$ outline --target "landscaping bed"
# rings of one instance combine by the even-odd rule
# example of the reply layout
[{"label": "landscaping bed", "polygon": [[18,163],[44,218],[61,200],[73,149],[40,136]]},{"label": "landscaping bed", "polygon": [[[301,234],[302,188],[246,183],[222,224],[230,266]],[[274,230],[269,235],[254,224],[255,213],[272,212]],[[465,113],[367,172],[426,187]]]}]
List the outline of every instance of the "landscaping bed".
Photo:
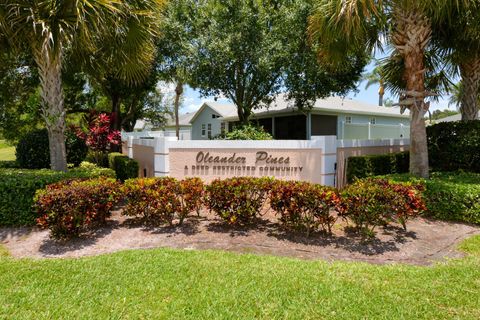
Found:
[{"label": "landscaping bed", "polygon": [[235,227],[227,225],[220,219],[207,211],[201,211],[201,217],[190,217],[182,226],[170,227],[166,226],[156,227],[147,227],[136,218],[129,218],[122,215],[118,209],[105,226],[79,238],[62,241],[50,239],[48,231],[35,228],[0,228],[0,239],[14,257],[23,258],[81,257],[109,253],[122,250],[162,247],[179,248],[191,250],[217,249],[245,253],[253,253],[294,257],[304,259],[312,259],[362,261],[374,263],[403,263],[419,265],[427,265],[445,258],[457,258],[463,255],[454,249],[458,242],[474,234],[480,234],[480,228],[468,225],[437,221],[420,218],[409,221],[407,232],[399,225],[394,225],[384,228],[378,228],[375,239],[366,239],[357,233],[349,231],[348,224],[341,221],[334,225],[331,236],[316,232],[307,236],[301,232],[293,232],[284,230],[272,212],[268,212],[256,221],[255,226]]}]

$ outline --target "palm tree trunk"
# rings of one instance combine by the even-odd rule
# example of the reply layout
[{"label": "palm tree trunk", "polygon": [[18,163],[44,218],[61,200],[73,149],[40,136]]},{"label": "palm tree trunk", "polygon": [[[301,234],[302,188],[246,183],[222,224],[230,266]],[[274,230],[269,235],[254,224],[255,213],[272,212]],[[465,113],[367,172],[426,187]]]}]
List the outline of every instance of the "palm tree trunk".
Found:
[{"label": "palm tree trunk", "polygon": [[65,140],[65,119],[64,100],[62,86],[61,67],[62,69],[62,52],[55,53],[47,49],[34,50],[34,57],[38,67],[41,88],[42,106],[42,115],[45,120],[48,133],[49,140],[50,162],[52,170],[67,171],[67,166]]},{"label": "palm tree trunk", "polygon": [[179,117],[179,107],[181,95],[183,94],[183,85],[182,81],[178,80],[177,83],[175,91],[174,111],[175,121],[176,138],[180,139],[179,130],[180,132]]},{"label": "palm tree trunk", "polygon": [[463,93],[461,97],[461,106],[460,110],[462,115],[462,121],[474,120],[478,119],[479,107],[480,83],[480,55],[478,54],[472,58],[467,60],[460,64],[460,69],[462,80],[463,89]]},{"label": "palm tree trunk", "polygon": [[406,87],[405,98],[402,103],[409,108],[411,117],[410,136],[410,173],[418,177],[428,178],[429,174],[427,138],[424,116],[428,110],[429,104],[425,102],[426,91],[425,88],[425,67],[424,63],[425,49],[431,38],[431,28],[430,21],[421,12],[414,10],[407,11],[399,9],[395,13],[395,27],[392,37],[392,41],[395,47],[403,57],[405,65],[404,74],[404,78],[406,82]]}]

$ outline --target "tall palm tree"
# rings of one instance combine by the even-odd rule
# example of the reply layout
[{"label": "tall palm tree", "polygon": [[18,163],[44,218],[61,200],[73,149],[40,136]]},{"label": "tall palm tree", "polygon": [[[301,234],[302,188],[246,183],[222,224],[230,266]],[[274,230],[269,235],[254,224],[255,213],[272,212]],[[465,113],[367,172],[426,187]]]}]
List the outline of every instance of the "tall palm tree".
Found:
[{"label": "tall palm tree", "polygon": [[378,104],[379,106],[383,106],[384,102],[385,86],[385,82],[382,67],[377,65],[371,72],[364,75],[363,80],[367,81],[365,88],[366,89],[370,88],[372,85],[377,84],[379,85],[379,89],[378,92],[379,96],[379,100]]},{"label": "tall palm tree", "polygon": [[[157,48],[156,44],[161,30],[162,13],[166,0],[124,0],[123,5],[129,10],[124,10],[124,14],[117,17],[118,28],[109,28],[95,37],[97,44],[93,50],[82,55],[89,58],[81,61],[87,72],[110,100],[115,119],[113,123],[113,128],[119,131],[122,127],[122,103],[133,94],[144,92],[146,87],[152,87],[153,74],[155,67],[155,60],[157,56]],[[124,113],[128,114],[128,110]]]},{"label": "tall palm tree", "polygon": [[51,165],[52,170],[67,171],[65,140],[64,136],[65,124],[64,100],[62,88],[62,66],[66,53],[72,46],[74,42],[81,42],[83,46],[90,46],[92,42],[92,36],[103,26],[109,25],[106,21],[109,16],[119,14],[121,1],[117,0],[0,0],[0,29],[10,44],[18,49],[26,47],[34,58],[40,78],[43,116],[48,130]]},{"label": "tall palm tree", "polygon": [[410,172],[414,175],[427,178],[429,174],[426,132],[424,117],[429,108],[429,103],[424,99],[432,94],[426,90],[425,81],[425,51],[430,42],[432,34],[432,21],[442,21],[446,19],[451,9],[456,6],[469,6],[472,1],[464,0],[427,0],[423,1],[413,0],[386,0],[382,1],[370,0],[319,0],[316,11],[310,19],[309,32],[314,44],[318,46],[319,58],[327,62],[333,59],[337,61],[353,54],[370,53],[376,48],[382,48],[382,40],[391,45],[403,60],[403,77],[406,89],[402,92],[399,105],[410,110],[411,126],[410,141]]},{"label": "tall palm tree", "polygon": [[434,40],[440,47],[448,53],[448,59],[451,64],[458,68],[458,72],[461,76],[462,88],[460,99],[460,110],[463,121],[478,119],[480,107],[479,101],[480,83],[480,8],[469,8],[466,10],[455,10],[451,13],[453,22],[447,21],[442,21],[433,25],[435,33]]}]

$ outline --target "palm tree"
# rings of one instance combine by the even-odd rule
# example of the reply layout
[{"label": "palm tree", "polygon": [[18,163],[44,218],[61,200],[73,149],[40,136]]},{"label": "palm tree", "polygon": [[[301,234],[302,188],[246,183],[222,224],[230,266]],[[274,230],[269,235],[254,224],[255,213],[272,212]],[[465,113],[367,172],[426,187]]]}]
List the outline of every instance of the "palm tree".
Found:
[{"label": "palm tree", "polygon": [[[156,44],[161,30],[161,14],[165,4],[166,0],[124,0],[123,5],[127,8],[121,16],[117,16],[117,24],[120,28],[109,28],[95,37],[97,43],[93,51],[86,51],[82,56],[89,58],[80,62],[104,94],[110,98],[112,114],[115,114],[113,128],[117,130],[122,130],[122,103],[129,97],[142,93],[151,88],[155,88],[157,77],[151,73],[155,73],[155,61],[157,57],[157,48]],[[126,110],[125,115],[127,116],[135,110]]]},{"label": "palm tree", "polygon": [[463,121],[478,119],[479,110],[480,76],[480,12],[479,8],[470,8],[466,10],[455,10],[451,13],[453,23],[449,21],[442,21],[433,25],[435,32],[434,40],[444,50],[448,53],[449,62],[459,69],[458,71],[461,77],[461,93],[459,103]]},{"label": "palm tree", "polygon": [[310,19],[309,30],[313,43],[318,46],[319,58],[327,62],[347,58],[351,55],[370,53],[376,48],[382,48],[382,40],[391,45],[402,59],[404,68],[403,77],[406,89],[401,93],[400,102],[401,108],[409,108],[411,117],[410,152],[410,172],[414,175],[427,178],[429,174],[427,141],[424,116],[429,108],[429,102],[424,101],[426,97],[431,96],[425,85],[425,51],[430,42],[432,34],[432,21],[443,21],[454,6],[467,6],[472,2],[467,0],[446,0],[442,1],[432,0],[419,1],[415,0],[387,0],[383,1],[369,0],[319,0],[316,11]]},{"label": "palm tree", "polygon": [[381,66],[377,66],[369,73],[364,75],[363,80],[367,81],[365,88],[366,90],[371,86],[378,83],[379,87],[378,93],[379,95],[379,100],[378,104],[379,106],[383,106],[384,102],[385,86],[385,82],[384,77]]},{"label": "palm tree", "polygon": [[0,30],[11,45],[18,49],[26,47],[33,57],[37,66],[40,79],[42,103],[42,113],[48,130],[51,165],[52,170],[67,171],[65,140],[64,136],[65,124],[64,100],[62,88],[62,67],[66,52],[70,49],[75,42],[80,43],[84,46],[90,46],[92,42],[92,35],[103,26],[110,25],[105,21],[109,16],[119,14],[121,1],[117,0],[0,0]]}]

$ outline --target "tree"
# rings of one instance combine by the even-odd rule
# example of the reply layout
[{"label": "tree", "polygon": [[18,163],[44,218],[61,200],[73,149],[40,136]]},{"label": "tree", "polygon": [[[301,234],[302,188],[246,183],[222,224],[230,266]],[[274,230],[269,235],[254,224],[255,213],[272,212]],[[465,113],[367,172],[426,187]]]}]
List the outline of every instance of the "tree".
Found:
[{"label": "tree", "polygon": [[63,1],[49,0],[0,0],[0,30],[10,44],[17,49],[27,49],[34,59],[38,71],[41,89],[42,107],[42,114],[48,131],[51,165],[51,169],[66,171],[67,167],[64,131],[65,127],[65,114],[61,72],[66,51],[76,42],[86,46],[91,46],[92,36],[100,26],[107,25],[106,20],[109,16],[119,12],[119,0],[67,0]]},{"label": "tree", "polygon": [[190,83],[189,79],[190,51],[197,36],[196,37],[195,22],[198,17],[194,12],[196,12],[195,2],[191,0],[180,0],[169,2],[163,14],[162,23],[162,34],[157,44],[159,51],[159,61],[158,66],[161,79],[175,84],[174,115],[176,135],[179,139],[179,110],[182,97],[184,90],[184,85]]},{"label": "tree", "polygon": [[371,72],[364,75],[363,80],[367,81],[365,88],[366,89],[375,84],[379,84],[379,88],[378,92],[379,96],[379,100],[378,104],[379,106],[383,106],[384,102],[385,86],[385,76],[383,75],[383,71],[381,67],[377,65]]},{"label": "tree", "polygon": [[434,25],[434,40],[440,47],[448,53],[449,62],[458,68],[462,84],[459,99],[460,113],[461,111],[463,121],[478,119],[479,108],[480,104],[480,23],[480,8],[477,6],[473,6],[463,10],[453,10],[451,21],[441,21]]},{"label": "tree", "polygon": [[365,0],[320,0],[315,13],[310,20],[310,32],[312,39],[318,46],[319,60],[338,62],[339,58],[352,54],[366,53],[371,54],[374,48],[381,47],[381,41],[386,40],[401,58],[403,63],[403,78],[406,90],[402,92],[400,100],[401,108],[409,108],[411,117],[410,152],[410,171],[414,176],[429,177],[428,154],[424,116],[430,106],[424,99],[432,94],[425,87],[425,52],[430,42],[432,34],[432,21],[448,21],[448,15],[453,8],[468,7],[471,1],[444,0],[440,2],[433,0],[424,1],[404,0],[389,0],[385,1]]},{"label": "tree", "polygon": [[202,1],[191,1],[188,23],[193,23],[189,31],[195,34],[195,40],[190,46],[191,59],[189,59],[188,70],[192,86],[199,88],[202,94],[208,96],[223,96],[229,99],[236,105],[240,122],[248,123],[253,109],[272,102],[277,94],[283,91],[287,92],[287,97],[295,102],[297,108],[309,108],[318,97],[324,97],[333,93],[344,93],[353,88],[355,83],[360,77],[365,61],[364,57],[353,56],[345,62],[344,67],[336,70],[328,70],[317,63],[315,52],[309,45],[306,32],[307,20],[312,8],[312,1],[272,1],[262,0],[240,1],[231,0],[223,1],[206,0]]},{"label": "tree", "polygon": [[102,93],[110,99],[111,105],[111,112],[114,117],[112,124],[113,129],[118,130],[131,128],[131,123],[136,121],[135,116],[140,113],[143,106],[139,103],[148,93],[154,91],[158,80],[157,67],[155,63],[158,54],[156,42],[160,34],[162,18],[161,14],[165,4],[164,0],[128,0],[123,3],[129,10],[124,10],[124,14],[116,17],[119,28],[108,28],[104,30],[95,37],[96,43],[95,50],[85,52],[84,56],[89,58],[82,60],[83,67],[90,76],[92,81]]}]

